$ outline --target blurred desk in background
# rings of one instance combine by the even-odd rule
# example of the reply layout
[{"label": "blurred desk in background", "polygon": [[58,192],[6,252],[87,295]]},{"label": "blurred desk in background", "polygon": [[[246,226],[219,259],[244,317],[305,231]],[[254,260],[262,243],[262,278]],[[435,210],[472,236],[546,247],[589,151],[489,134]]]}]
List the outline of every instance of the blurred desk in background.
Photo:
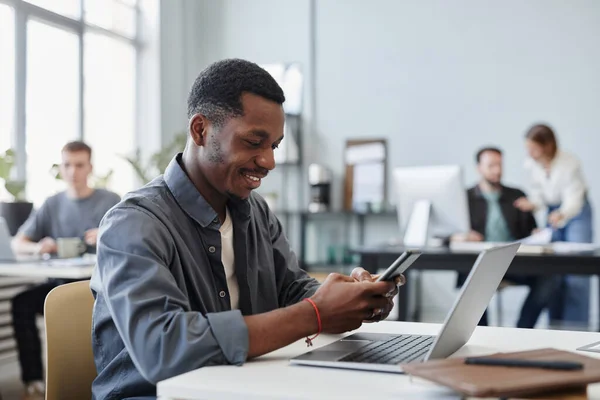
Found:
[{"label": "blurred desk in background", "polygon": [[[600,250],[586,252],[554,253],[518,253],[511,265],[507,273],[518,275],[548,275],[553,274],[600,275]],[[433,270],[469,273],[478,256],[478,252],[470,251],[454,251],[445,247],[424,249],[423,254],[409,269],[409,271]],[[373,273],[386,268],[404,251],[404,247],[383,245],[381,246],[356,248],[352,250],[361,256],[360,266]],[[398,321],[420,321],[420,313],[418,304],[420,285],[418,279],[407,279],[407,284],[400,288],[398,303]],[[417,303],[414,312],[410,315],[410,298],[417,298]]]},{"label": "blurred desk in background", "polygon": [[71,265],[67,263],[62,264],[49,262],[42,262],[37,261],[33,262],[18,262],[14,263],[6,262],[0,263],[0,276],[26,277],[37,278],[53,278],[76,279],[86,279],[90,278],[95,266],[95,261],[85,264]]}]

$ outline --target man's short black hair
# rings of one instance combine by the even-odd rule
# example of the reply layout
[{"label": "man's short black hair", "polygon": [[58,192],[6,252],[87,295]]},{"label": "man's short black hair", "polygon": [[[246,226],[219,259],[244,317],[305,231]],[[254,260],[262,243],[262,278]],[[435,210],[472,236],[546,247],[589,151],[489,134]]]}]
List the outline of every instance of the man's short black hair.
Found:
[{"label": "man's short black hair", "polygon": [[200,73],[192,87],[188,99],[188,119],[198,113],[204,115],[217,126],[222,125],[227,118],[241,116],[244,112],[241,102],[241,95],[246,92],[255,94],[279,104],[284,104],[285,97],[282,89],[272,76],[265,70],[256,64],[245,60],[237,59],[226,59],[212,64]]},{"label": "man's short black hair", "polygon": [[496,147],[490,147],[485,147],[480,149],[476,154],[476,160],[477,164],[479,164],[481,160],[482,155],[486,152],[493,152],[498,154],[502,156],[502,150]]}]

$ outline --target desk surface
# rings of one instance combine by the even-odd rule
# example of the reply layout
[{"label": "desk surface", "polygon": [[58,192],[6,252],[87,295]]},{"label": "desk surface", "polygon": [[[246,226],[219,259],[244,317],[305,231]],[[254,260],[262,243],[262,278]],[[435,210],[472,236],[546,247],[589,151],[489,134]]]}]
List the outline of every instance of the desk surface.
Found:
[{"label": "desk surface", "polygon": [[[518,253],[508,269],[508,274],[541,275],[552,274],[567,274],[596,275],[600,273],[600,250],[591,252],[571,253],[542,253],[538,254],[526,253]],[[417,269],[430,270],[452,270],[460,272],[469,272],[479,253],[471,251],[454,251],[447,248],[428,248],[423,250],[423,255],[409,268],[413,270]],[[381,246],[354,248],[353,252],[361,255],[361,266],[369,270],[375,271],[378,269],[385,268],[405,250],[401,247]]]},{"label": "desk surface", "polygon": [[[164,400],[176,399],[184,400],[218,398],[223,399],[367,399],[459,399],[457,395],[447,389],[419,379],[411,379],[405,375],[295,366],[289,366],[288,359],[307,351],[306,345],[302,340],[289,346],[250,362],[241,367],[229,366],[206,367],[158,383],[158,397]],[[478,327],[468,344],[457,352],[455,356],[485,355],[499,351],[515,351],[547,347],[573,351],[577,348],[600,340],[600,333]],[[382,322],[377,324],[364,324],[360,331],[375,332],[421,334],[437,334],[441,325],[403,322]],[[324,335],[315,340],[315,346],[321,346],[336,340],[341,336]],[[588,399],[600,399],[600,383],[588,387]],[[600,358],[600,353],[581,352],[586,355]]]},{"label": "desk surface", "polygon": [[[593,251],[575,252],[534,253],[518,252],[516,257],[528,257],[548,259],[558,258],[561,259],[575,259],[579,260],[586,259],[595,259],[600,260],[600,248]],[[351,249],[353,252],[363,255],[376,255],[391,254],[389,255],[401,254],[406,248],[402,246],[391,246],[384,245],[380,246],[368,246]],[[431,247],[422,250],[424,254],[431,256],[446,256],[450,255],[459,256],[468,256],[473,257],[478,255],[479,251],[468,251],[464,250],[460,251],[452,250],[447,247]]]},{"label": "desk surface", "polygon": [[0,263],[0,276],[14,276],[25,277],[48,278],[81,279],[86,279],[91,277],[94,267],[93,261],[88,265],[67,266],[49,265],[43,262],[36,262]]}]

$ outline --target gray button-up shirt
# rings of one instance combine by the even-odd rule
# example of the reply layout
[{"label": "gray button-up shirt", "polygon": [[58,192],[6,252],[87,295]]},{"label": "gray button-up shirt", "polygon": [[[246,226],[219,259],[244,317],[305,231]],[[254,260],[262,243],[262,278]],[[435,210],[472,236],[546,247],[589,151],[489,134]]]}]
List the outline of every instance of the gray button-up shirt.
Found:
[{"label": "gray button-up shirt", "polygon": [[235,267],[239,288],[239,310],[231,310],[226,277],[221,258],[220,222],[216,213],[200,194],[180,166],[182,155],[177,155],[163,175],[144,187],[129,194],[105,216],[101,224],[98,245],[98,264],[91,281],[91,288],[96,300],[93,313],[92,343],[98,375],[93,384],[93,399],[155,398],[158,381],[204,366],[223,364],[243,364],[248,354],[248,332],[243,316],[266,312],[293,304],[313,294],[318,287],[318,283],[301,270],[277,219],[260,196],[253,193],[248,200],[230,201],[228,205],[233,222]]}]

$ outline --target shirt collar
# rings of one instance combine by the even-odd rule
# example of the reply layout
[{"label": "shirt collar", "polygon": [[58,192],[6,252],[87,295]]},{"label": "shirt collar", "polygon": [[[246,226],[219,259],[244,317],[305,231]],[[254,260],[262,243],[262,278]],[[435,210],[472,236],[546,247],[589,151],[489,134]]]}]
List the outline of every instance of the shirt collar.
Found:
[{"label": "shirt collar", "polygon": [[[207,227],[212,223],[216,221],[218,224],[218,216],[216,212],[196,188],[181,166],[182,160],[182,153],[178,153],[170,162],[164,173],[164,179],[167,186],[173,195],[180,207],[193,219],[203,227]],[[246,200],[230,199],[227,204],[233,217],[242,218],[246,219],[250,217],[250,203]]]}]

